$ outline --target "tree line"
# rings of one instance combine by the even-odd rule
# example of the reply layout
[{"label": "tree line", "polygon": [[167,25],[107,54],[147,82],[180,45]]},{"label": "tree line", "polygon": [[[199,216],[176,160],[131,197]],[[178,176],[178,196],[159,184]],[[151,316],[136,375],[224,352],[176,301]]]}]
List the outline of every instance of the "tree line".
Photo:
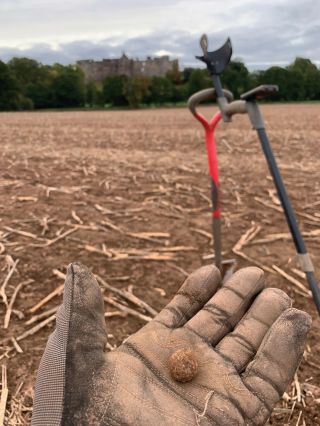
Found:
[{"label": "tree line", "polygon": [[[0,61],[0,110],[25,110],[55,108],[136,107],[143,106],[172,105],[186,102],[189,96],[198,91],[212,86],[212,82],[207,70],[195,68],[185,68],[182,72],[175,68],[162,77],[135,76],[130,78],[125,76],[113,76],[105,78],[103,82],[86,82],[84,74],[78,66],[74,65],[63,66],[57,63],[51,66],[42,64],[32,59],[26,58],[13,58],[7,63]],[[231,61],[222,77],[223,87],[232,91],[237,99],[241,93],[261,84],[279,84],[280,91],[269,99],[273,101],[313,101],[320,100],[320,70],[311,60],[304,58],[296,58],[294,62],[286,67],[274,66],[262,71],[250,72],[241,60]]]}]

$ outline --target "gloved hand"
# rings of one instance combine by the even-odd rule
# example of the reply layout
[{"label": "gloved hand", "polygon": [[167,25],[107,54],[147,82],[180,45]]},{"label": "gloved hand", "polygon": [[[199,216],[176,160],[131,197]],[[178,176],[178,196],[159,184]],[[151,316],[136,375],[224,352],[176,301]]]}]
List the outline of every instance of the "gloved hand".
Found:
[{"label": "gloved hand", "polygon": [[221,426],[265,424],[273,408],[292,379],[302,357],[306,337],[311,321],[308,314],[291,308],[291,299],[279,289],[264,289],[263,271],[253,266],[236,272],[221,288],[220,274],[214,266],[205,266],[190,275],[172,301],[149,323],[112,352],[105,353],[106,335],[103,301],[99,287],[93,275],[82,264],[74,263],[68,269],[62,306],[58,312],[56,329],[49,339],[38,373],[32,425],[36,426],[69,425],[157,425],[217,425]]}]

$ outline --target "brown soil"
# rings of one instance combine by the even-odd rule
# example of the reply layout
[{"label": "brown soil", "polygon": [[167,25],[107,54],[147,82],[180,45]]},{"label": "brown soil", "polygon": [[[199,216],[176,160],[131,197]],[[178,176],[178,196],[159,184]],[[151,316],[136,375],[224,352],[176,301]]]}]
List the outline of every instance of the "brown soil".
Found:
[{"label": "brown soil", "polygon": [[[2,285],[14,261],[20,259],[5,291],[9,301],[17,285],[28,279],[35,280],[20,289],[15,302],[8,329],[0,328],[0,355],[7,366],[9,395],[6,416],[8,425],[30,424],[34,380],[40,358],[54,323],[19,341],[23,354],[13,350],[12,336],[17,337],[36,324],[25,325],[32,315],[28,310],[63,282],[52,271],[57,268],[64,273],[67,264],[78,259],[117,288],[126,288],[131,285],[135,294],[158,311],[168,302],[184,279],[183,270],[189,272],[212,260],[204,258],[213,251],[208,237],[196,230],[211,232],[207,163],[202,129],[186,109],[170,109],[149,111],[21,113],[4,113],[0,115],[1,154],[0,203],[0,265]],[[227,258],[235,257],[230,250],[243,234],[254,225],[262,226],[254,242],[271,234],[288,232],[283,214],[275,209],[277,201],[273,192],[274,188],[259,144],[245,117],[237,117],[232,124],[221,124],[217,133],[222,192],[223,226],[223,243]],[[291,105],[273,106],[263,106],[268,131],[295,210],[305,215],[298,218],[304,232],[319,230],[320,170],[319,142],[320,138],[320,106]],[[296,381],[287,391],[286,399],[279,403],[270,420],[272,425],[320,425],[320,322],[311,299],[297,293],[298,289],[276,273],[267,273],[267,284],[287,291],[294,300],[294,306],[308,311],[314,320],[307,347]],[[291,270],[297,267],[294,247],[290,239],[248,245],[243,248],[244,253],[270,268],[275,264],[305,285],[305,281]],[[179,251],[171,255],[174,259],[154,261],[136,258],[113,261],[103,254],[87,250],[89,245],[101,250],[156,249],[167,246],[182,246],[193,247],[192,251]],[[111,345],[116,345],[143,325],[143,321],[130,316],[123,318],[115,316],[107,319]],[[305,238],[314,263],[320,265],[320,234]],[[129,232],[163,232],[171,234],[166,238],[155,237],[152,241],[131,236]],[[75,224],[85,226],[47,247],[32,246],[54,238],[73,228]],[[36,312],[41,313],[58,305],[62,298],[56,297]],[[7,309],[1,302],[0,317],[2,322]],[[245,266],[251,263],[238,257],[239,266]],[[213,111],[205,107],[205,115]],[[21,236],[15,231],[30,233]],[[301,399],[297,392],[300,383]]]}]

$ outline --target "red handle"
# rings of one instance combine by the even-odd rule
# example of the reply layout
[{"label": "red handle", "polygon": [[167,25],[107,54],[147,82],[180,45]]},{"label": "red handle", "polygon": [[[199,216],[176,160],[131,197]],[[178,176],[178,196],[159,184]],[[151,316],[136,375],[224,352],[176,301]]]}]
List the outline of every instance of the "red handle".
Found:
[{"label": "red handle", "polygon": [[207,155],[208,160],[209,172],[215,187],[213,190],[217,192],[215,195],[216,202],[214,204],[213,217],[220,217],[221,213],[219,198],[219,177],[218,162],[214,132],[217,125],[222,117],[221,112],[217,112],[209,122],[203,115],[196,111],[194,115],[197,119],[203,126],[205,130],[205,135]]}]

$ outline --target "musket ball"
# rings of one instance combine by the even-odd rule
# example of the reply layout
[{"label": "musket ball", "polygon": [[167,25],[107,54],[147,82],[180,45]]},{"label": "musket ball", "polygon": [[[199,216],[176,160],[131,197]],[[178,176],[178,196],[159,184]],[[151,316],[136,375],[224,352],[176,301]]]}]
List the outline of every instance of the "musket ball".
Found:
[{"label": "musket ball", "polygon": [[180,349],[175,352],[170,356],[169,361],[169,365],[170,373],[173,379],[177,381],[182,383],[191,381],[195,377],[198,372],[198,363],[195,355],[192,349],[188,348]]}]

